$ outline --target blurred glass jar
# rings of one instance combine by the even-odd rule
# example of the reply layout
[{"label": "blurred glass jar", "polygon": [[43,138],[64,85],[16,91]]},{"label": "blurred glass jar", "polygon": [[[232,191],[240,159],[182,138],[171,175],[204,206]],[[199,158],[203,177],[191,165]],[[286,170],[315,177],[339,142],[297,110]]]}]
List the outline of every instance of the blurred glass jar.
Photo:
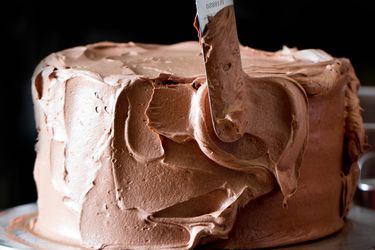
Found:
[{"label": "blurred glass jar", "polygon": [[370,208],[375,209],[375,87],[361,87],[359,94],[360,99],[363,110],[363,116],[366,133],[368,137],[368,141],[371,146],[370,151],[365,154],[361,157],[359,161],[359,165],[361,169],[361,173],[360,178],[354,200],[358,205]]}]

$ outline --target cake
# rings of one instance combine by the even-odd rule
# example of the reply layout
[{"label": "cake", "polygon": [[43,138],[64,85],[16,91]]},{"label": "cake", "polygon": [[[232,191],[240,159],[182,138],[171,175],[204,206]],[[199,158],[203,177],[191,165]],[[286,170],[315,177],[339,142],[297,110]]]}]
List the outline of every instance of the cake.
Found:
[{"label": "cake", "polygon": [[367,147],[357,94],[359,83],[349,59],[335,58],[319,49],[299,50],[285,47],[278,52],[267,52],[238,46],[233,7],[227,9],[209,22],[200,44],[196,42],[187,42],[171,45],[103,42],[74,48],[51,54],[37,66],[32,81],[32,89],[38,135],[34,175],[38,193],[38,215],[16,220],[14,228],[22,222],[33,235],[62,246],[90,249],[188,249],[196,247],[219,248],[258,248],[279,246],[311,240],[332,234],[343,227],[359,174],[357,160]]},{"label": "cake", "polygon": [[333,233],[343,228],[359,173],[357,162],[366,145],[357,92],[359,84],[349,60],[334,58],[320,50],[298,50],[285,47],[277,52],[265,52],[241,46],[242,66],[252,81],[245,97],[252,109],[247,118],[254,132],[234,142],[224,142],[218,139],[213,131],[204,64],[200,45],[196,42],[187,42],[171,45],[154,45],[104,42],[74,48],[51,54],[37,66],[32,82],[32,89],[38,135],[37,152],[34,175],[38,192],[38,215],[29,225],[33,233],[48,240],[71,246],[99,249],[172,248],[192,248],[198,246],[221,248],[258,248],[284,245],[316,239]]}]

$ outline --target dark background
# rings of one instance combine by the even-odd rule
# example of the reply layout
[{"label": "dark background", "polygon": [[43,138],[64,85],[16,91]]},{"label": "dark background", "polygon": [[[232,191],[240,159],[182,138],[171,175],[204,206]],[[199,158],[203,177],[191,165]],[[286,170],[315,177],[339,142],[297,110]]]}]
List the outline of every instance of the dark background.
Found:
[{"label": "dark background", "polygon": [[[1,119],[0,182],[0,209],[35,201],[36,195],[32,173],[35,156],[34,145],[36,137],[30,91],[30,79],[34,68],[41,59],[52,52],[79,45],[105,40],[121,42],[133,41],[138,42],[169,44],[186,40],[197,40],[197,35],[192,25],[195,14],[195,0],[153,1],[123,1],[101,1],[97,3],[91,1],[86,4],[74,2],[60,1],[41,2],[29,1],[25,3],[14,1],[9,2],[10,6],[1,9],[2,16],[1,41],[2,66],[0,99],[2,112]],[[369,1],[300,1],[296,4],[288,1],[239,0],[235,2],[240,41],[245,45],[264,50],[278,50],[283,45],[300,48],[320,48],[335,56],[350,58],[363,85],[375,85],[374,38],[375,13]]]}]

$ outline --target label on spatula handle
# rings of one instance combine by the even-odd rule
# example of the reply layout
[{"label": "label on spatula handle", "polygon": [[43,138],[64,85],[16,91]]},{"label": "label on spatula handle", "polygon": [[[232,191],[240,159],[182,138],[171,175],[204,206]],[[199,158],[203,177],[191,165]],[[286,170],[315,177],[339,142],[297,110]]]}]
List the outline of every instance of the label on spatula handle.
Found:
[{"label": "label on spatula handle", "polygon": [[219,11],[228,6],[233,5],[233,0],[196,0],[197,11],[198,15],[199,25],[200,30],[203,34],[205,28],[207,25],[209,21],[208,17],[212,17],[216,15]]}]

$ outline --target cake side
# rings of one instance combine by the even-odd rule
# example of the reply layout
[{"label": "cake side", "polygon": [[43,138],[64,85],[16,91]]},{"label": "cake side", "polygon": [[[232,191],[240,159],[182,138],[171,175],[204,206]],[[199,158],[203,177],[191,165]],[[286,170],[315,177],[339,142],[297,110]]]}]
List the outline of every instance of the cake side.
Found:
[{"label": "cake side", "polygon": [[[309,143],[306,154],[302,161],[301,176],[296,194],[291,198],[287,210],[282,207],[282,194],[278,191],[272,171],[264,155],[264,143],[256,137],[246,144],[226,146],[212,139],[206,92],[203,64],[198,43],[189,42],[169,46],[103,43],[71,49],[51,55],[37,67],[33,81],[33,93],[39,137],[34,175],[37,183],[39,215],[34,227],[35,232],[53,240],[89,247],[120,247],[141,248],[146,246],[187,248],[210,241],[228,237],[227,246],[236,247],[266,246],[261,233],[269,233],[280,225],[286,226],[290,237],[268,238],[269,245],[277,245],[320,237],[342,227],[344,212],[340,212],[341,182],[350,183],[342,176],[345,118],[345,94],[351,67],[347,61],[335,59],[324,53],[323,59],[315,55],[322,52],[312,50],[303,52],[288,49],[275,53],[262,52],[243,47],[241,52],[245,71],[259,84],[265,86],[271,82],[287,84],[296,97],[284,103],[272,103],[286,108],[276,120],[289,122],[292,102],[296,100],[302,105],[308,95],[310,128]],[[356,123],[350,138],[354,164],[358,155],[363,149],[363,137],[354,95],[356,83],[352,83],[351,101],[347,105],[354,115]],[[297,219],[290,215],[301,214],[299,208],[306,207],[307,215],[312,212],[310,201],[321,208],[318,213],[321,223],[308,226],[311,219],[302,215]],[[266,227],[259,233],[255,224],[263,223],[262,219],[272,218],[273,229]],[[317,182],[323,179],[335,183],[333,187],[324,185],[316,192]],[[296,236],[299,224],[312,232],[306,236]],[[322,152],[317,149],[322,145],[326,147],[323,164],[319,160]],[[272,203],[272,208],[263,209],[265,200]],[[355,171],[346,171],[343,176],[350,178]],[[323,204],[314,203],[314,199],[306,199],[310,194]],[[281,100],[287,100],[293,95],[287,92]],[[290,138],[279,137],[282,146]],[[325,232],[317,232],[318,226],[325,226]],[[348,200],[345,195],[343,208],[347,207]],[[327,133],[332,126],[336,128],[334,133]],[[253,167],[245,169],[250,160]],[[274,94],[285,93],[282,88]],[[323,143],[321,138],[332,138]],[[283,146],[274,152],[283,152]],[[290,129],[286,125],[283,134]],[[288,215],[280,218],[280,212]]]},{"label": "cake side", "polygon": [[[260,248],[284,245],[316,239],[333,233],[341,229],[344,224],[344,218],[348,211],[358,178],[359,169],[356,161],[358,156],[366,149],[365,139],[362,127],[357,125],[362,123],[359,111],[359,104],[357,94],[359,83],[348,60],[344,59],[336,59],[333,70],[331,65],[324,71],[320,72],[320,77],[314,76],[294,74],[301,85],[311,89],[309,96],[309,139],[306,151],[302,162],[298,190],[294,196],[289,200],[287,209],[273,205],[282,202],[282,195],[275,190],[251,202],[240,211],[237,222],[230,234],[229,240],[218,245],[227,248]],[[355,149],[357,153],[355,157],[351,158],[347,155],[352,151],[348,147],[353,146],[354,142],[349,143],[347,137],[349,127],[354,127],[358,130],[350,130],[353,141],[357,142]],[[326,86],[323,81],[330,79],[332,88],[320,88],[319,93],[314,85]],[[313,78],[322,80],[316,82],[312,81]]]}]

